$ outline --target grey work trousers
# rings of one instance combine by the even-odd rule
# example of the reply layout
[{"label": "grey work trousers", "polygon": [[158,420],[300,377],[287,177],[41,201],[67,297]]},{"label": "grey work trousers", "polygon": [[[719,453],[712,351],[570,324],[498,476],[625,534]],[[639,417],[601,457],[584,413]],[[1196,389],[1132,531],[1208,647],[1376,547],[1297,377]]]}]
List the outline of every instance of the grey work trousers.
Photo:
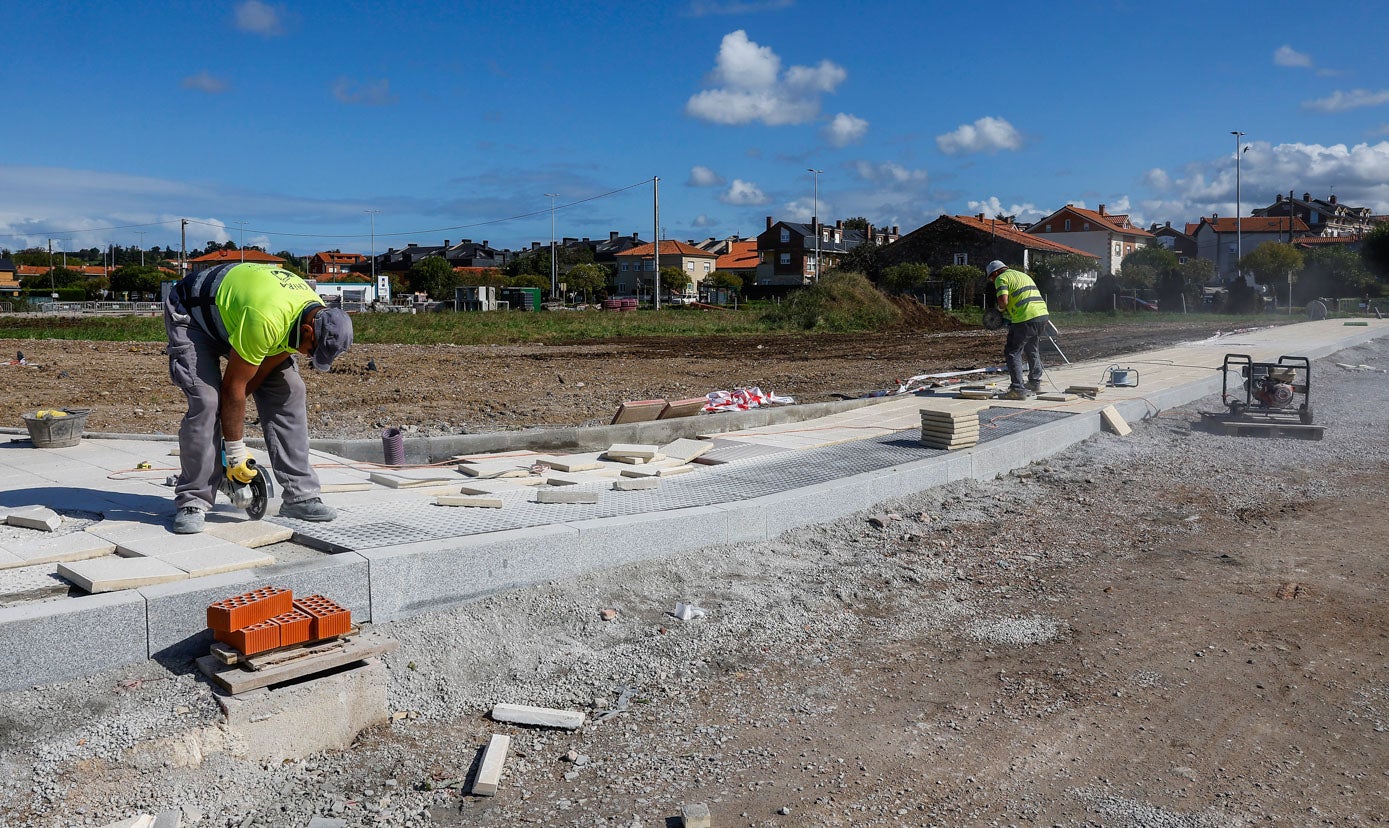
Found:
[{"label": "grey work trousers", "polygon": [[[181,471],[176,488],[175,508],[190,506],[204,510],[211,509],[224,471],[221,464],[220,391],[222,375],[221,359],[229,354],[230,348],[214,339],[192,320],[176,292],[171,292],[164,308],[171,382],[186,394],[189,406],[178,431]],[[253,396],[274,474],[287,504],[319,497],[321,487],[309,454],[305,385],[292,355],[269,373]]]},{"label": "grey work trousers", "polygon": [[1043,377],[1043,365],[1040,354],[1040,338],[1046,331],[1050,316],[1045,315],[1019,323],[1012,323],[1009,328],[1005,345],[1005,361],[1010,374],[1010,390],[1025,390],[1024,373],[1026,371],[1027,380],[1034,383],[1040,382]]}]

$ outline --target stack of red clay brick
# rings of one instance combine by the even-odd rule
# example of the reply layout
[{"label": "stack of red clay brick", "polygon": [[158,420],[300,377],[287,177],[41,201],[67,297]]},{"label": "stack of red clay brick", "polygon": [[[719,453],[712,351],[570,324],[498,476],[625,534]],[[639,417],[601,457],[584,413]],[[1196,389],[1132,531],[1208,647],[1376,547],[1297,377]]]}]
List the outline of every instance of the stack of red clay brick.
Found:
[{"label": "stack of red clay brick", "polygon": [[207,623],[217,640],[237,649],[245,656],[281,647],[333,637],[348,632],[351,627],[351,613],[323,595],[313,595],[306,598],[295,599],[291,590],[265,586],[254,591],[215,602],[207,607]]}]

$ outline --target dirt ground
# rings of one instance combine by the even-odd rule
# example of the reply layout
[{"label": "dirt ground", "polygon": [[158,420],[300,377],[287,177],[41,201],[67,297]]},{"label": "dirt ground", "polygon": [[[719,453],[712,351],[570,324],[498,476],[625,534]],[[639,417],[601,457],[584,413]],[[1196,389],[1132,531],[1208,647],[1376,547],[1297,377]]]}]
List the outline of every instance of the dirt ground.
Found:
[{"label": "dirt ground", "polygon": [[[217,723],[217,708],[200,681],[153,664],[0,699],[0,822],[16,826],[102,825],[136,811],[183,807],[186,826],[303,826],[314,813],[341,817],[350,825],[560,825],[646,828],[675,825],[680,803],[707,802],[718,826],[1106,826],[1122,828],[1288,825],[1385,825],[1389,792],[1389,559],[1384,554],[1385,512],[1389,509],[1388,342],[1381,340],[1315,363],[1317,417],[1328,429],[1322,442],[1221,436],[1204,431],[1197,411],[1217,408],[1214,397],[1142,422],[1125,439],[1106,434],[996,480],[953,484],[760,544],[716,547],[499,595],[446,612],[381,626],[402,645],[387,658],[396,722],[365,732],[348,751],[264,766],[211,751],[194,767],[169,762],[168,739]],[[571,734],[498,725],[485,714],[496,701],[567,707],[598,715],[616,704],[631,687],[630,710]],[[514,736],[503,787],[493,799],[460,792],[487,733]],[[684,624],[666,614],[676,600],[698,603],[709,615]],[[880,529],[869,516],[899,514]]]},{"label": "dirt ground", "polygon": [[[311,435],[326,438],[375,438],[387,425],[423,435],[482,432],[609,421],[620,402],[655,398],[680,399],[751,385],[807,403],[850,397],[897,386],[899,380],[918,374],[972,369],[1001,364],[1002,335],[978,330],[949,330],[947,321],[926,319],[923,330],[857,335],[815,334],[765,337],[649,338],[564,346],[454,346],[356,345],[328,375],[307,371]],[[22,352],[39,369],[0,366],[0,387],[5,388],[0,420],[21,428],[20,413],[44,408],[89,407],[88,431],[175,434],[185,406],[182,395],[170,383],[162,344],[12,339],[4,347]],[[1123,326],[1066,329],[1058,341],[1068,357],[1077,361],[1205,338],[1230,322],[1203,314],[1187,324],[1133,322]],[[1059,359],[1046,345],[1049,360]]]}]

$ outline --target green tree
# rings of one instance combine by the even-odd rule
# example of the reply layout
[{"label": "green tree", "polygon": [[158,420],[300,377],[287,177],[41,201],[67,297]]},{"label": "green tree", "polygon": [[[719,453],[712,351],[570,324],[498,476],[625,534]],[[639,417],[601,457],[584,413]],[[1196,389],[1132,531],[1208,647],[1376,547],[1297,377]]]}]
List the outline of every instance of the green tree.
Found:
[{"label": "green tree", "polygon": [[539,288],[546,293],[550,290],[551,284],[550,278],[548,273],[544,275],[529,273],[523,273],[519,275],[507,278],[508,286],[515,287],[526,287]]},{"label": "green tree", "polygon": [[877,282],[882,278],[882,265],[881,258],[882,246],[870,241],[856,246],[840,259],[834,270],[850,273],[859,273],[864,275],[872,281]]},{"label": "green tree", "polygon": [[662,267],[660,271],[662,291],[667,294],[682,294],[692,283],[692,279],[689,274],[677,267]]},{"label": "green tree", "polygon": [[304,277],[307,273],[307,265],[305,260],[285,250],[273,254],[285,261],[284,267],[299,276]]},{"label": "green tree", "polygon": [[1296,283],[1295,300],[1300,304],[1320,296],[1331,297],[1357,297],[1362,295],[1375,284],[1375,278],[1366,268],[1363,256],[1340,245],[1315,248],[1304,253],[1303,269]]},{"label": "green tree", "polygon": [[1156,286],[1171,273],[1177,270],[1179,263],[1178,257],[1172,251],[1157,245],[1150,245],[1136,250],[1124,257],[1120,265],[1119,282],[1125,288],[1151,288]]},{"label": "green tree", "polygon": [[968,307],[973,306],[984,281],[985,275],[980,268],[970,265],[950,265],[942,268],[937,275],[942,280],[951,286],[954,299],[953,304],[957,307]]},{"label": "green tree", "polygon": [[20,265],[46,267],[54,260],[45,248],[35,247],[17,251],[10,256],[14,264]]},{"label": "green tree", "polygon": [[1389,223],[1382,223],[1363,238],[1361,249],[1361,257],[1366,270],[1379,281],[1381,290],[1383,285],[1389,282]]},{"label": "green tree", "polygon": [[52,269],[51,275],[46,268],[42,273],[25,277],[20,280],[22,289],[39,292],[51,289],[59,289],[77,286],[86,278],[83,273],[59,266]]},{"label": "green tree", "polygon": [[1242,272],[1250,272],[1260,284],[1277,286],[1286,283],[1290,273],[1295,276],[1303,267],[1303,254],[1290,244],[1270,241],[1262,243],[1239,260],[1238,265]]},{"label": "green tree", "polygon": [[740,274],[727,271],[715,271],[703,280],[702,284],[712,288],[724,288],[732,290],[741,294],[744,289],[745,283],[744,277]]},{"label": "green tree", "polygon": [[406,281],[412,291],[424,293],[436,300],[452,299],[454,290],[460,283],[460,279],[446,260],[438,256],[431,256],[414,263],[406,275]]},{"label": "green tree", "polygon": [[158,293],[165,274],[156,267],[150,265],[142,266],[135,264],[121,266],[110,274],[110,289],[117,293],[136,293],[141,294]]},{"label": "green tree", "polygon": [[924,263],[904,262],[886,268],[882,272],[880,283],[882,290],[898,293],[911,293],[921,289],[930,278],[931,274],[930,267]]},{"label": "green tree", "polygon": [[593,263],[584,263],[573,266],[565,275],[564,280],[568,290],[582,293],[587,301],[592,294],[602,290],[607,283],[609,272],[606,267]]},{"label": "green tree", "polygon": [[866,217],[858,216],[844,220],[843,224],[844,230],[856,230],[866,234],[869,226],[869,222]]}]

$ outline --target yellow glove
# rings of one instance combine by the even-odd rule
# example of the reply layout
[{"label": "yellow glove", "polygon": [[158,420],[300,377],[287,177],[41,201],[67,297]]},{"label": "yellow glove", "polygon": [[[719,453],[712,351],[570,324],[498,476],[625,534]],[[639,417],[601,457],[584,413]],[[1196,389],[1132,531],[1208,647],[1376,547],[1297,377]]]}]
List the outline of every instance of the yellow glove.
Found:
[{"label": "yellow glove", "polygon": [[229,479],[240,484],[246,484],[250,482],[258,476],[259,472],[254,460],[248,457],[244,459],[239,463],[235,465],[229,465],[226,470],[226,474]]}]

